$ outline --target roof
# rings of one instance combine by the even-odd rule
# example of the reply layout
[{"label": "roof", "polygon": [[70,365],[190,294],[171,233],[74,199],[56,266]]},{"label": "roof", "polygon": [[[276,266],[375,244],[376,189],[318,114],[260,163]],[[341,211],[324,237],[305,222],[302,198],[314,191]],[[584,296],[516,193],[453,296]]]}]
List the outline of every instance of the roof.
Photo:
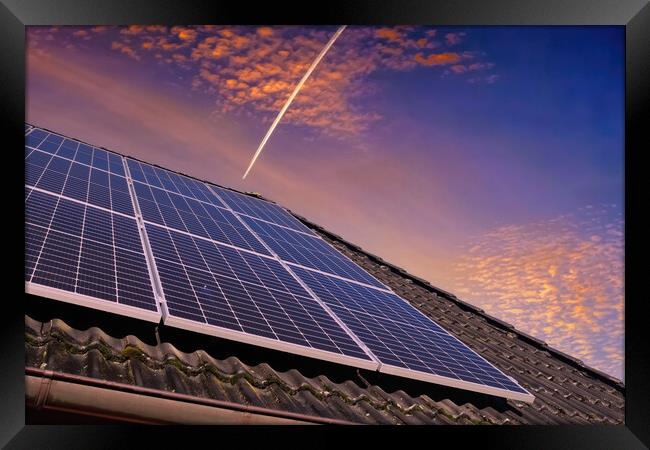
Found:
[{"label": "roof", "polygon": [[[299,367],[282,370],[271,360],[255,365],[246,364],[240,354],[224,358],[205,350],[206,336],[194,337],[194,350],[190,353],[179,350],[174,339],[151,346],[135,335],[121,336],[104,330],[105,324],[99,317],[90,329],[77,329],[67,324],[65,314],[43,322],[25,315],[26,374],[30,377],[52,378],[96,387],[153,396],[257,414],[262,417],[321,423],[442,424],[619,424],[624,422],[624,386],[622,382],[587,366],[579,360],[550,347],[545,343],[525,333],[417,277],[412,275],[294,213],[296,217],[380,281],[535,395],[533,404],[464,393],[456,389],[438,389],[384,376],[350,375],[341,379],[332,372],[331,364],[321,364],[316,370],[316,375],[304,373]],[[37,409],[41,403],[37,402],[29,407]]]}]

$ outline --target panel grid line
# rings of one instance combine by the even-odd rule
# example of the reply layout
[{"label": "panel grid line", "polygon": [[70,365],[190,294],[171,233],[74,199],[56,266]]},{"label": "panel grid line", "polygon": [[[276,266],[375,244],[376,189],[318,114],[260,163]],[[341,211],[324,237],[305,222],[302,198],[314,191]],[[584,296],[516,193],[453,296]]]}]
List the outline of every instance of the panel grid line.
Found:
[{"label": "panel grid line", "polygon": [[121,158],[130,195],[133,209],[136,219],[139,234],[146,258],[147,268],[150,275],[152,287],[157,301],[163,305],[165,304],[165,300],[159,275],[153,255],[141,212],[134,190],[133,182],[127,162],[126,158],[122,156]]}]

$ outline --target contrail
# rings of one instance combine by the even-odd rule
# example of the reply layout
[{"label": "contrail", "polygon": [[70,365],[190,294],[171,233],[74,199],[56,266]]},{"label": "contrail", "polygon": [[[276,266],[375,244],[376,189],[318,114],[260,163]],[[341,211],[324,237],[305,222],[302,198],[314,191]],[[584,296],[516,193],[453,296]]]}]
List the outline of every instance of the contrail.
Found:
[{"label": "contrail", "polygon": [[270,127],[256,151],[242,179],[245,179],[261,152],[264,146],[288,108],[308,78],[335,41],[344,30],[347,27],[343,24],[335,33],[313,62],[297,85]]}]

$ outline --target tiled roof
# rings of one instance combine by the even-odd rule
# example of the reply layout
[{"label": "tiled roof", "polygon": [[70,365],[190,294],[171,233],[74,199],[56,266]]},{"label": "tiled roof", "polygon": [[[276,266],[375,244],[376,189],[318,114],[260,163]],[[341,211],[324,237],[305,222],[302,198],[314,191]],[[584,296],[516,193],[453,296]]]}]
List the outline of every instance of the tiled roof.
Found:
[{"label": "tiled roof", "polygon": [[427,395],[412,396],[402,390],[387,392],[380,383],[361,386],[354,380],[337,383],[328,378],[326,372],[310,379],[297,370],[279,371],[265,363],[251,367],[235,357],[217,360],[202,350],[186,354],[168,343],[151,346],[132,335],[121,339],[109,335],[96,326],[84,331],[71,328],[60,318],[42,324],[26,315],[26,366],[32,367],[217,400],[355,423],[406,424],[621,424],[624,419],[624,387],[621,382],[587,367],[578,360],[549,347],[544,343],[528,335],[437,288],[307,222],[336,247],[392,289],[534,394],[537,399],[530,405],[508,399],[501,408],[460,402],[453,394],[432,398]]}]

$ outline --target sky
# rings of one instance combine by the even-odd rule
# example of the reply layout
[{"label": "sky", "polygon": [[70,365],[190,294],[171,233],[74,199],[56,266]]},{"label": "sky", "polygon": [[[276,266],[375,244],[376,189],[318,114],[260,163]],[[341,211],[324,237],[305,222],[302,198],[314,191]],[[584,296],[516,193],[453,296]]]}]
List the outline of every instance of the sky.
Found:
[{"label": "sky", "polygon": [[143,160],[239,190],[257,192],[466,301],[602,371],[623,380],[624,232],[624,31],[622,27],[372,27],[350,26],[343,32],[300,91],[245,181],[241,177],[266,131],[302,75],[338,27],[216,26],[102,26],[94,27],[27,27],[27,121]]}]

